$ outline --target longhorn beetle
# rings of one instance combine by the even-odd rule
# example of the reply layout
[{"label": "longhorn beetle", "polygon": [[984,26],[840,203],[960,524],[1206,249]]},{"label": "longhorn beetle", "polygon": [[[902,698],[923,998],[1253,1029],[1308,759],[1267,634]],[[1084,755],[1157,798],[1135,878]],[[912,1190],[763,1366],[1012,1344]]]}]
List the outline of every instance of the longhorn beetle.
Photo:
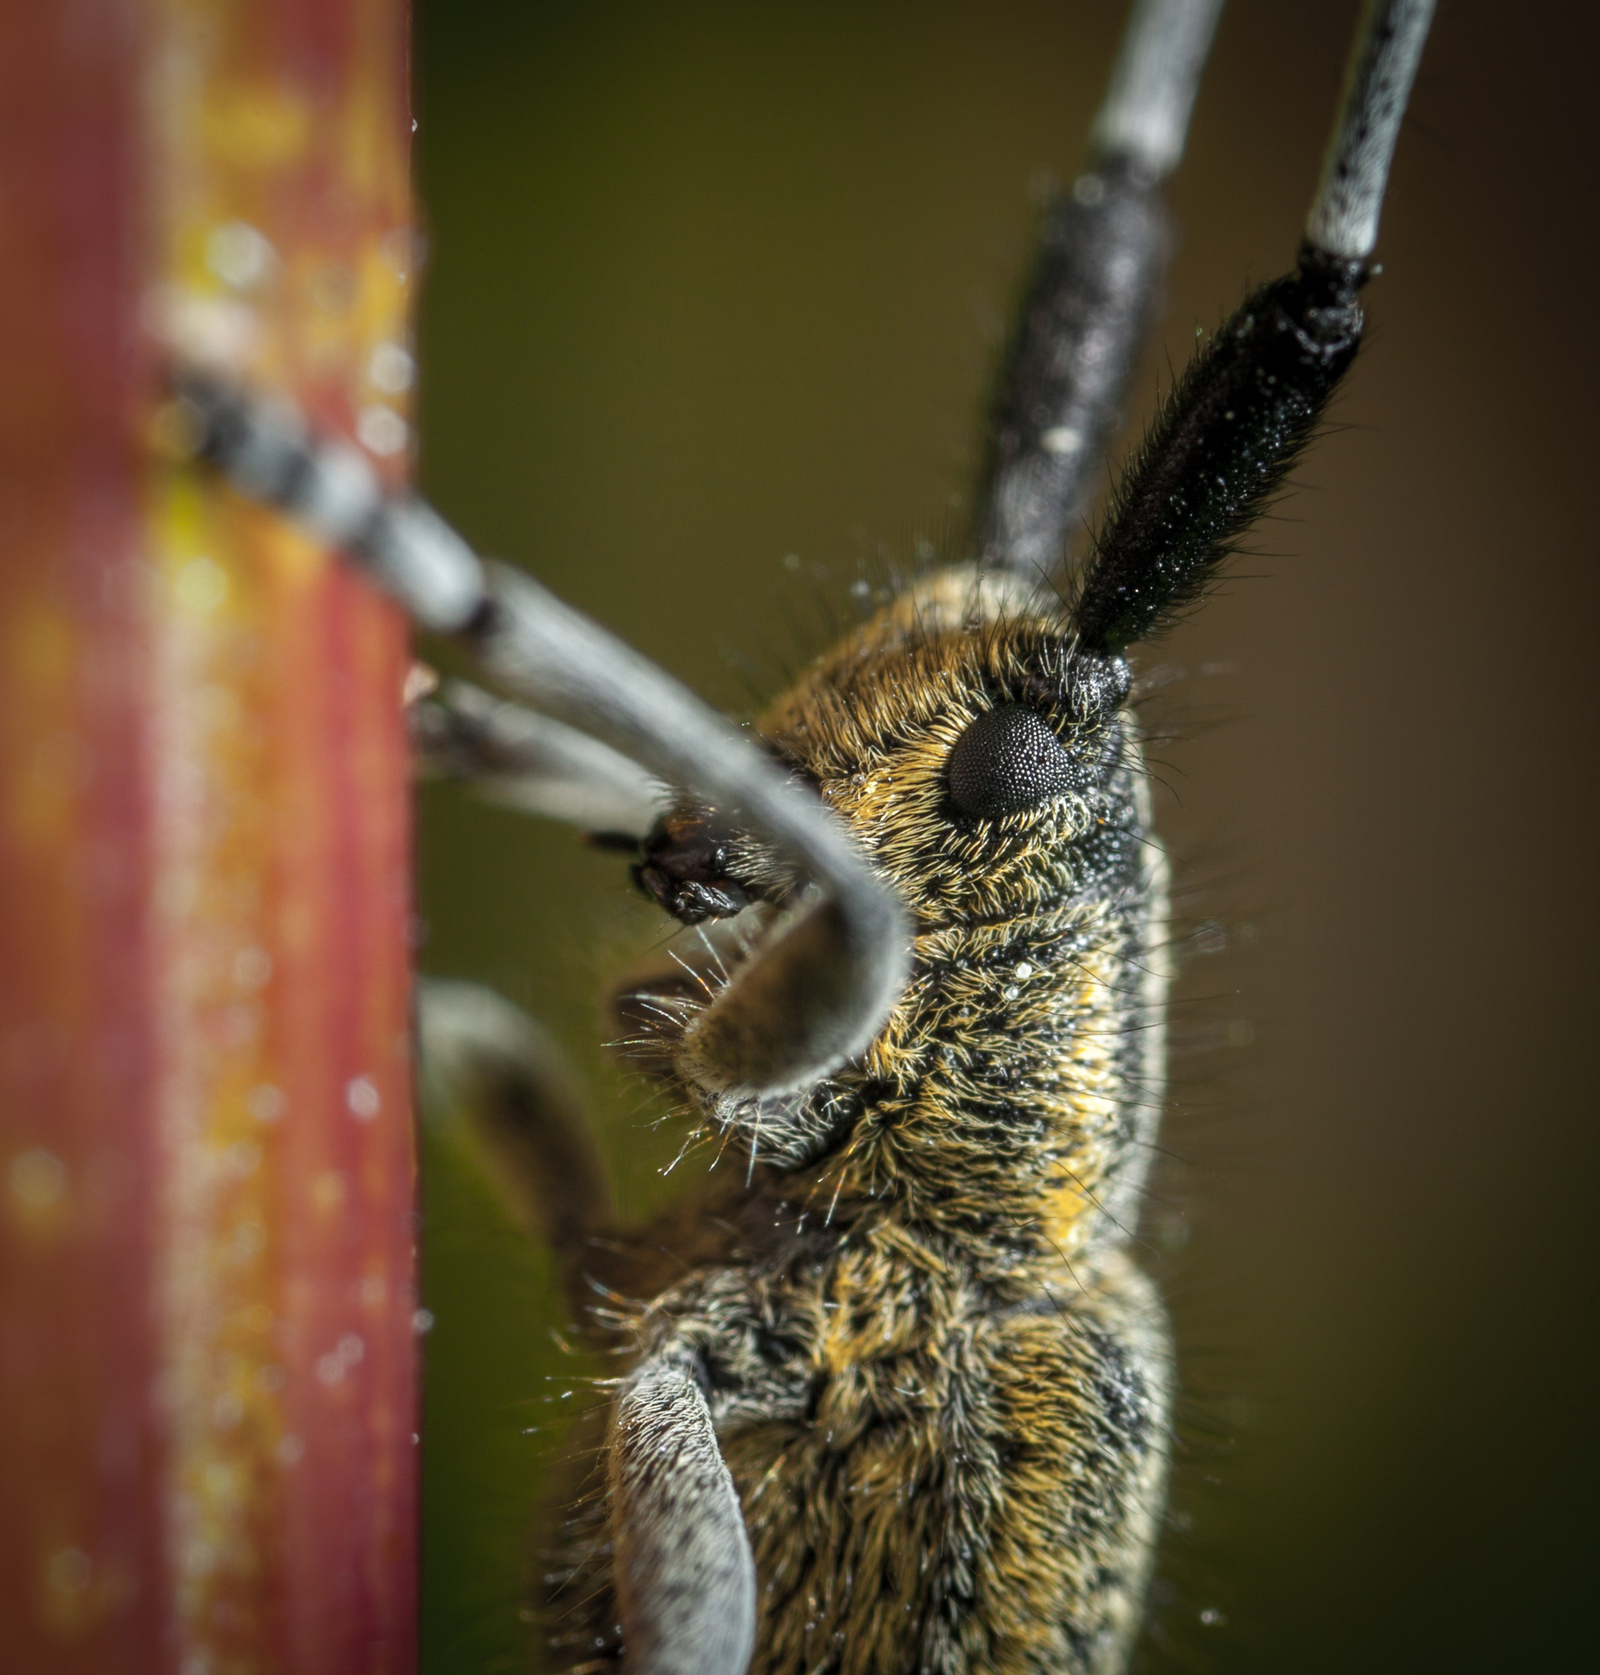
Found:
[{"label": "longhorn beetle", "polygon": [[1195,356],[1153,418],[1073,574],[1055,581],[1147,323],[1170,241],[1159,186],[1178,161],[1217,0],[1141,0],[1092,133],[1086,168],[1053,206],[999,387],[972,539],[804,671],[747,737],[521,573],[481,563],[425,505],[383,495],[359,455],[201,366],[174,372],[199,447],[242,491],[300,518],[368,567],[431,630],[460,636],[511,703],[454,682],[416,713],[424,759],[631,849],[633,881],[691,932],[674,971],[631,985],[616,1002],[623,1029],[685,1101],[692,1133],[744,1159],[648,1229],[613,1228],[588,1133],[554,1086],[527,1020],[482,989],[433,983],[419,997],[423,1059],[463,1100],[488,1157],[563,1254],[575,1317],[630,1346],[603,1417],[603,1480],[571,1510],[548,1616],[568,1667],[689,1675],[1120,1671],[1138,1630],[1164,1496],[1174,1376],[1163,1306],[1129,1251],[1164,1088],[1167,868],[1152,829],[1128,656],[1203,597],[1310,440],[1357,351],[1387,169],[1432,8],[1426,0],[1373,0],[1365,7],[1323,174],[1292,271],[1254,291]]}]

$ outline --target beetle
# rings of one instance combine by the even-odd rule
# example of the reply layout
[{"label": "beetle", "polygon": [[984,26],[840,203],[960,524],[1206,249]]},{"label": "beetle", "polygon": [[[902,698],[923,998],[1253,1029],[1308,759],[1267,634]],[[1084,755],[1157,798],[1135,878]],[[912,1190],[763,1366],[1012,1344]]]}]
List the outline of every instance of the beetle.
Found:
[{"label": "beetle", "polygon": [[619,997],[618,1017],[686,1101],[699,1135],[748,1157],[695,1205],[635,1235],[608,1225],[597,1163],[524,1022],[483,992],[452,985],[423,991],[423,1053],[472,1108],[480,1141],[528,1215],[563,1246],[576,1314],[630,1337],[635,1365],[616,1384],[601,1450],[605,1476],[573,1519],[551,1609],[562,1641],[596,1669],[620,1656],[638,1670],[1121,1669],[1137,1632],[1164,1490],[1173,1379],[1161,1304],[1128,1252],[1162,1099],[1167,870],[1152,828],[1127,654],[1200,600],[1308,443],[1356,352],[1386,171],[1431,8],[1414,2],[1369,7],[1296,268],[1248,295],[1167,396],[1066,589],[1051,585],[1150,314],[1169,240],[1158,185],[1175,164],[1216,6],[1153,0],[1137,9],[1082,172],[1053,206],[995,406],[978,516],[967,542],[814,664],[744,739],[531,580],[479,562],[423,505],[381,495],[355,454],[200,370],[178,378],[202,451],[243,491],[299,517],[367,563],[429,629],[457,634],[526,711],[455,685],[418,712],[423,753],[435,764],[634,849],[634,881],[684,926],[729,928]]}]

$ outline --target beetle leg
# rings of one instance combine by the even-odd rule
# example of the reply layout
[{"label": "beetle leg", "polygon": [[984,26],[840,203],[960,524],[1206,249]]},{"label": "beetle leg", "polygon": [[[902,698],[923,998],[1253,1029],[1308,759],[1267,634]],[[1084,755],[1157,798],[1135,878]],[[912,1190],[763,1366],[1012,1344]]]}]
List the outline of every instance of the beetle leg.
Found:
[{"label": "beetle leg", "polygon": [[435,696],[416,704],[411,713],[419,766],[426,774],[463,780],[485,799],[542,817],[562,821],[592,833],[642,839],[669,800],[661,782],[630,759],[596,739],[561,722],[492,695],[462,680],[449,680]]},{"label": "beetle leg", "polygon": [[755,1571],[741,1506],[712,1427],[710,1413],[692,1361],[683,1353],[652,1357],[625,1383],[612,1412],[607,1464],[616,1588],[624,1643],[624,1666],[631,1675],[744,1675],[754,1648],[756,1604]]},{"label": "beetle leg", "polygon": [[531,1018],[489,988],[460,981],[418,979],[417,994],[418,1033],[423,1067],[424,1107],[431,1125],[466,1139],[516,1220],[532,1235],[548,1242],[559,1258],[575,1318],[583,1320],[593,1299],[583,1277],[590,1238],[610,1220],[610,1192],[582,1107],[554,1043]]}]

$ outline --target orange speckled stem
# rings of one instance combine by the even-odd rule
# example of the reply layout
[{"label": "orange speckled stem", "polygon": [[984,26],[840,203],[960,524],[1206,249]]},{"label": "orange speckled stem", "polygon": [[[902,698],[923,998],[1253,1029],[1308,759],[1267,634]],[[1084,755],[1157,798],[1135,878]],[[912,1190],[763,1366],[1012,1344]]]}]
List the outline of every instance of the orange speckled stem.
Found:
[{"label": "orange speckled stem", "polygon": [[161,453],[160,333],[222,359],[366,445],[393,479],[408,463],[410,228],[405,0],[42,0],[0,8],[0,1349],[0,1668],[85,1675],[401,1675],[414,1668],[417,1369],[408,1003],[409,819],[402,694],[406,629],[393,608],[328,553]]}]

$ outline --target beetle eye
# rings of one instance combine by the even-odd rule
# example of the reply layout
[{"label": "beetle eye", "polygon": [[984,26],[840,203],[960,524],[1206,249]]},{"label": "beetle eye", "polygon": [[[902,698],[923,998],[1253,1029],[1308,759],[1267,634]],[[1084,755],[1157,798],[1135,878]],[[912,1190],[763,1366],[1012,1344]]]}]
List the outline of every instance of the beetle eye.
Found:
[{"label": "beetle eye", "polygon": [[979,715],[960,736],[950,752],[947,771],[949,792],[962,813],[981,819],[1038,807],[1068,789],[1076,776],[1073,762],[1046,721],[1033,709],[1010,702]]}]

